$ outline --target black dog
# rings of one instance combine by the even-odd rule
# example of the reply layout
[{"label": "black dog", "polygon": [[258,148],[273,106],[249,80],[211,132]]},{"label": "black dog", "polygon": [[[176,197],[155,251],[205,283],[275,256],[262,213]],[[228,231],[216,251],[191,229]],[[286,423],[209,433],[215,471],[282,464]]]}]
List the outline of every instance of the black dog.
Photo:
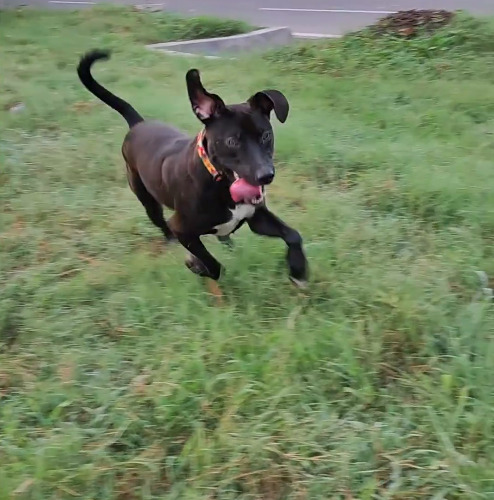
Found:
[{"label": "black dog", "polygon": [[[227,106],[220,97],[204,90],[198,70],[188,70],[186,77],[187,88],[193,111],[205,127],[197,138],[191,138],[173,127],[154,121],[145,121],[133,107],[107,90],[94,80],[89,69],[96,60],[109,58],[109,52],[95,50],[83,56],[78,67],[79,79],[89,91],[123,116],[130,128],[123,142],[122,153],[125,160],[129,185],[146,210],[147,214],[154,225],[161,229],[166,239],[176,238],[190,253],[185,265],[195,273],[218,281],[222,266],[208,251],[200,240],[201,235],[214,234],[223,242],[230,242],[229,236],[246,222],[254,233],[283,239],[288,247],[287,256],[291,281],[300,286],[304,286],[308,276],[308,268],[300,234],[285,224],[267,209],[264,198],[265,186],[273,181],[275,173],[272,159],[274,142],[272,129],[269,119],[272,110],[282,123],[287,119],[289,106],[285,96],[277,90],[266,90],[255,94],[244,103]],[[167,222],[163,216],[163,205],[176,212]]]}]

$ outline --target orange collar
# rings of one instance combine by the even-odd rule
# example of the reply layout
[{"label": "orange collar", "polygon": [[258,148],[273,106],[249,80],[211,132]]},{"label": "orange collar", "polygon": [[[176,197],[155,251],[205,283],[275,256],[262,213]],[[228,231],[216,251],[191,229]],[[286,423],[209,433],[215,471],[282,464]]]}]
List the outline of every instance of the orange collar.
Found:
[{"label": "orange collar", "polygon": [[215,181],[219,181],[222,177],[220,173],[216,169],[210,160],[205,149],[203,142],[205,135],[205,130],[202,130],[197,137],[197,151],[198,155],[201,159],[204,165]]}]

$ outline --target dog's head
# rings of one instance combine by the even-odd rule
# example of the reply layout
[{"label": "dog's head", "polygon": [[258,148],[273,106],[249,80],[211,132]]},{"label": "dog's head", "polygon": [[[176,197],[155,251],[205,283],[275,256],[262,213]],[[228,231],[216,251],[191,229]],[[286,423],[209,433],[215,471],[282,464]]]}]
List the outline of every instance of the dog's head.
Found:
[{"label": "dog's head", "polygon": [[263,90],[251,96],[245,103],[230,105],[226,105],[218,95],[207,92],[201,82],[199,72],[194,69],[187,72],[186,79],[188,92],[193,111],[206,128],[207,150],[209,156],[215,167],[231,180],[240,179],[253,186],[263,186],[269,184],[273,181],[275,173],[273,162],[274,140],[272,127],[270,121],[270,115],[273,110],[280,123],[285,122],[289,111],[288,101],[282,93],[276,90]]}]

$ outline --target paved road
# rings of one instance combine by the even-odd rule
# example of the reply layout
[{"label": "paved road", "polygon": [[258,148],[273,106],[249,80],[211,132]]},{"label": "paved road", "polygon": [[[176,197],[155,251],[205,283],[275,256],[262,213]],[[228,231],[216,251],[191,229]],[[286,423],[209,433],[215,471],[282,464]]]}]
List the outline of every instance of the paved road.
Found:
[{"label": "paved road", "polygon": [[[144,5],[157,9],[162,9],[190,15],[207,14],[218,16],[242,19],[258,26],[287,26],[297,33],[336,35],[371,24],[387,13],[401,10],[431,8],[452,10],[463,9],[475,14],[494,14],[494,0],[107,0],[113,3]],[[6,6],[25,5],[46,6],[60,8],[77,8],[88,7],[102,0],[0,0],[0,5]]]},{"label": "paved road", "polygon": [[[363,27],[374,22],[388,13],[400,10],[431,8],[444,8],[450,10],[465,9],[478,14],[494,14],[494,0],[164,0],[168,9],[183,12],[190,12],[204,14],[208,13],[243,19],[259,26],[289,26],[294,32],[338,35],[347,31]],[[161,0],[146,0],[150,3],[157,2]]]}]

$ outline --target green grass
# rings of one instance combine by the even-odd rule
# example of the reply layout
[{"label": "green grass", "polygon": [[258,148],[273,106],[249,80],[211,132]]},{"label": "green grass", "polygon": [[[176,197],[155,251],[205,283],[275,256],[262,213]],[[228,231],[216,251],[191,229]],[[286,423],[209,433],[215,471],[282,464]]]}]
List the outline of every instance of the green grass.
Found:
[{"label": "green grass", "polygon": [[[494,499],[494,390],[494,316],[491,303],[482,298],[475,270],[494,275],[494,145],[493,24],[463,19],[434,37],[448,49],[435,50],[429,39],[372,41],[367,33],[315,48],[308,45],[235,61],[177,59],[143,50],[142,43],[184,37],[193,25],[208,33],[239,31],[239,25],[185,21],[122,9],[97,9],[78,12],[0,11],[0,205],[0,427],[0,499],[50,499],[293,499]],[[74,72],[80,54],[94,47],[115,49],[112,60],[94,67],[97,78],[148,117],[159,118],[194,133],[200,130],[187,101],[184,76],[190,66],[200,66],[206,87],[235,103],[264,88],[280,88],[290,99],[291,113],[286,125],[276,125],[278,175],[269,200],[276,213],[303,233],[312,273],[310,291],[301,296],[288,284],[283,243],[257,237],[244,228],[235,237],[237,249],[230,253],[214,241],[208,245],[227,268],[222,284],[227,305],[217,308],[199,280],[183,266],[184,250],[165,246],[126,183],[120,146],[126,128],[122,118],[87,93]],[[26,107],[17,113],[6,111],[19,101]]]}]

